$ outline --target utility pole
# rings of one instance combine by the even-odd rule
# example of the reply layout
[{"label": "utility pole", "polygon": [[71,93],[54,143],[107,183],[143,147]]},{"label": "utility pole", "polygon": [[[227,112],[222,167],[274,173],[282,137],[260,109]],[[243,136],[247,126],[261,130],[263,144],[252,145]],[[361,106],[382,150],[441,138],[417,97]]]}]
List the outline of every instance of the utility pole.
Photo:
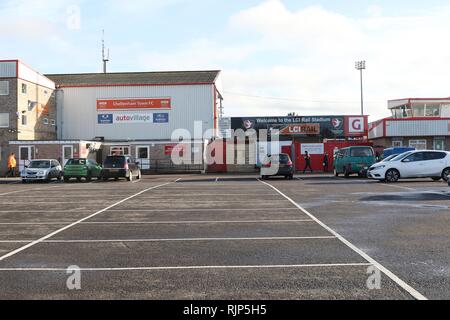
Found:
[{"label": "utility pole", "polygon": [[361,115],[365,116],[364,115],[364,105],[363,86],[363,70],[367,69],[366,68],[366,61],[359,61],[355,63],[355,68],[360,71],[360,77],[361,95]]}]

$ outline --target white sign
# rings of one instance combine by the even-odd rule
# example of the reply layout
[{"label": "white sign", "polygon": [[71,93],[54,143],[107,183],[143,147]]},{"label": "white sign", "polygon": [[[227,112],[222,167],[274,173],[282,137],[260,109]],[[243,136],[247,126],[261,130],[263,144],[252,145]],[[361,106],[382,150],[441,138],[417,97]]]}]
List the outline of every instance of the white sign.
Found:
[{"label": "white sign", "polygon": [[306,150],[310,155],[321,155],[325,154],[324,146],[323,142],[322,144],[302,144],[301,147],[301,151],[302,155],[306,154]]},{"label": "white sign", "polygon": [[364,117],[349,117],[348,120],[348,132],[351,133],[364,133],[365,129],[365,125],[364,124],[365,120]]}]

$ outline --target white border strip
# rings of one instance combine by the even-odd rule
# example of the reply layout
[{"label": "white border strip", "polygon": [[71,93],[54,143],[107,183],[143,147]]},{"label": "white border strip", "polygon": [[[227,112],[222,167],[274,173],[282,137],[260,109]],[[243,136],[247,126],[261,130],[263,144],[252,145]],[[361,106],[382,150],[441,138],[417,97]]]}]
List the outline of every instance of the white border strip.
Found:
[{"label": "white border strip", "polygon": [[[296,268],[318,268],[351,267],[366,267],[372,265],[369,263],[345,263],[341,264],[312,264],[290,265],[265,265],[231,266],[187,266],[165,267],[136,267],[114,268],[80,268],[79,271],[149,271],[182,270],[194,270],[217,269],[261,269]],[[0,268],[0,272],[13,271],[29,271],[44,272],[42,271],[66,272],[71,269],[55,268]]]},{"label": "white border strip", "polygon": [[151,190],[171,184],[171,182],[166,183],[146,189],[139,192],[118,202],[117,202],[112,205],[86,217],[66,226],[51,233],[22,247],[8,253],[0,257],[0,261],[6,260],[5,259],[23,251],[52,237],[70,228],[79,224],[100,214],[127,201],[136,197],[142,194]]},{"label": "white border strip", "polygon": [[410,294],[417,300],[429,300],[416,290],[390,271],[367,254],[361,250],[351,243],[338,233],[329,227],[310,213],[289,197],[283,193],[275,187],[259,179],[257,180],[270,187],[286,199],[288,200],[300,210],[306,214],[310,217],[320,225],[331,233],[338,239],[369,262],[372,266],[373,265]]}]

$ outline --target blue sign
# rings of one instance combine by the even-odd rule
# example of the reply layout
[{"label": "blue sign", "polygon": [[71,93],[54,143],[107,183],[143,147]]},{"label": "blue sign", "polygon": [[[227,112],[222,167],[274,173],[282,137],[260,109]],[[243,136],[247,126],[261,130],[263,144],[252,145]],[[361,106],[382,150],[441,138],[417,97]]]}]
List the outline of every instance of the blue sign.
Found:
[{"label": "blue sign", "polygon": [[169,114],[167,113],[154,113],[153,116],[153,122],[156,123],[168,123],[169,121]]},{"label": "blue sign", "polygon": [[98,117],[98,124],[113,124],[113,114],[99,114]]}]

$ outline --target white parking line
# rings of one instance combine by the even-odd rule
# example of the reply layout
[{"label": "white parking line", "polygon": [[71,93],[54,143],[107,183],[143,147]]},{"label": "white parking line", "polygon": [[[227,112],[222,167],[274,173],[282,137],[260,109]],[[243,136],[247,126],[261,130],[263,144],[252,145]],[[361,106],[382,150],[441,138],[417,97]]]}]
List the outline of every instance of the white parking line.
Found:
[{"label": "white parking line", "polygon": [[133,195],[115,203],[107,207],[73,223],[68,225],[49,234],[22,247],[8,253],[0,257],[0,261],[2,261],[9,257],[10,257],[27,249],[48,239],[68,229],[81,223],[102,213],[121,204],[138,196],[139,195],[154,189],[165,186],[172,182],[167,183],[145,189]]},{"label": "white parking line", "polygon": [[257,179],[262,183],[268,186],[274,190],[286,199],[288,200],[300,210],[306,214],[310,217],[320,225],[331,233],[338,239],[370,263],[387,276],[393,281],[409,293],[413,297],[418,300],[427,300],[427,298],[420,293],[386,268],[371,257],[367,254],[358,248],[338,233],[329,227],[293,200],[278,189],[270,184],[265,182]]},{"label": "white parking line", "polygon": [[[25,192],[34,191],[39,191],[46,190],[59,187],[60,186],[51,186],[53,187],[41,188],[36,188],[32,189],[20,190],[4,193],[0,194],[0,196],[10,195],[13,194]],[[17,204],[17,203],[18,202],[14,203]]]},{"label": "white parking line", "polygon": [[[80,225],[152,225],[175,224],[242,224],[255,224],[259,223],[263,224],[268,223],[282,223],[315,222],[310,219],[296,219],[294,220],[233,220],[227,221],[227,220],[193,221],[139,221],[135,222],[121,221],[106,221],[84,222],[80,223]],[[35,226],[44,225],[65,225],[74,221],[66,221],[64,222],[33,222],[11,223],[0,223],[0,226]]]},{"label": "white parking line", "polygon": [[[179,270],[195,270],[218,269],[280,269],[287,268],[285,269],[294,268],[325,268],[348,267],[367,267],[372,265],[368,263],[344,263],[340,264],[310,264],[288,265],[259,265],[225,266],[187,266],[165,267],[135,267],[113,268],[79,268],[80,271],[102,272],[111,271],[156,271]],[[68,268],[0,268],[0,272],[20,272],[24,271],[31,272],[67,272]]]},{"label": "white parking line", "polygon": [[[301,240],[323,240],[336,239],[336,236],[312,236],[310,237],[253,237],[231,238],[190,238],[146,239],[94,239],[88,240],[84,239],[76,240],[75,239],[69,240],[43,240],[38,243],[119,243],[126,242],[124,243],[145,242],[197,242],[218,241],[216,242],[225,241],[278,241]],[[19,243],[30,242],[30,240],[2,240],[0,243]]]},{"label": "white parking line", "polygon": [[223,208],[218,209],[216,208],[182,208],[160,209],[112,209],[107,211],[112,212],[190,212],[205,211],[209,212],[222,211],[254,211],[258,212],[263,211],[276,211],[276,212],[289,210],[296,211],[299,209],[295,208],[269,208],[244,208],[240,209],[232,208],[233,209]]}]

